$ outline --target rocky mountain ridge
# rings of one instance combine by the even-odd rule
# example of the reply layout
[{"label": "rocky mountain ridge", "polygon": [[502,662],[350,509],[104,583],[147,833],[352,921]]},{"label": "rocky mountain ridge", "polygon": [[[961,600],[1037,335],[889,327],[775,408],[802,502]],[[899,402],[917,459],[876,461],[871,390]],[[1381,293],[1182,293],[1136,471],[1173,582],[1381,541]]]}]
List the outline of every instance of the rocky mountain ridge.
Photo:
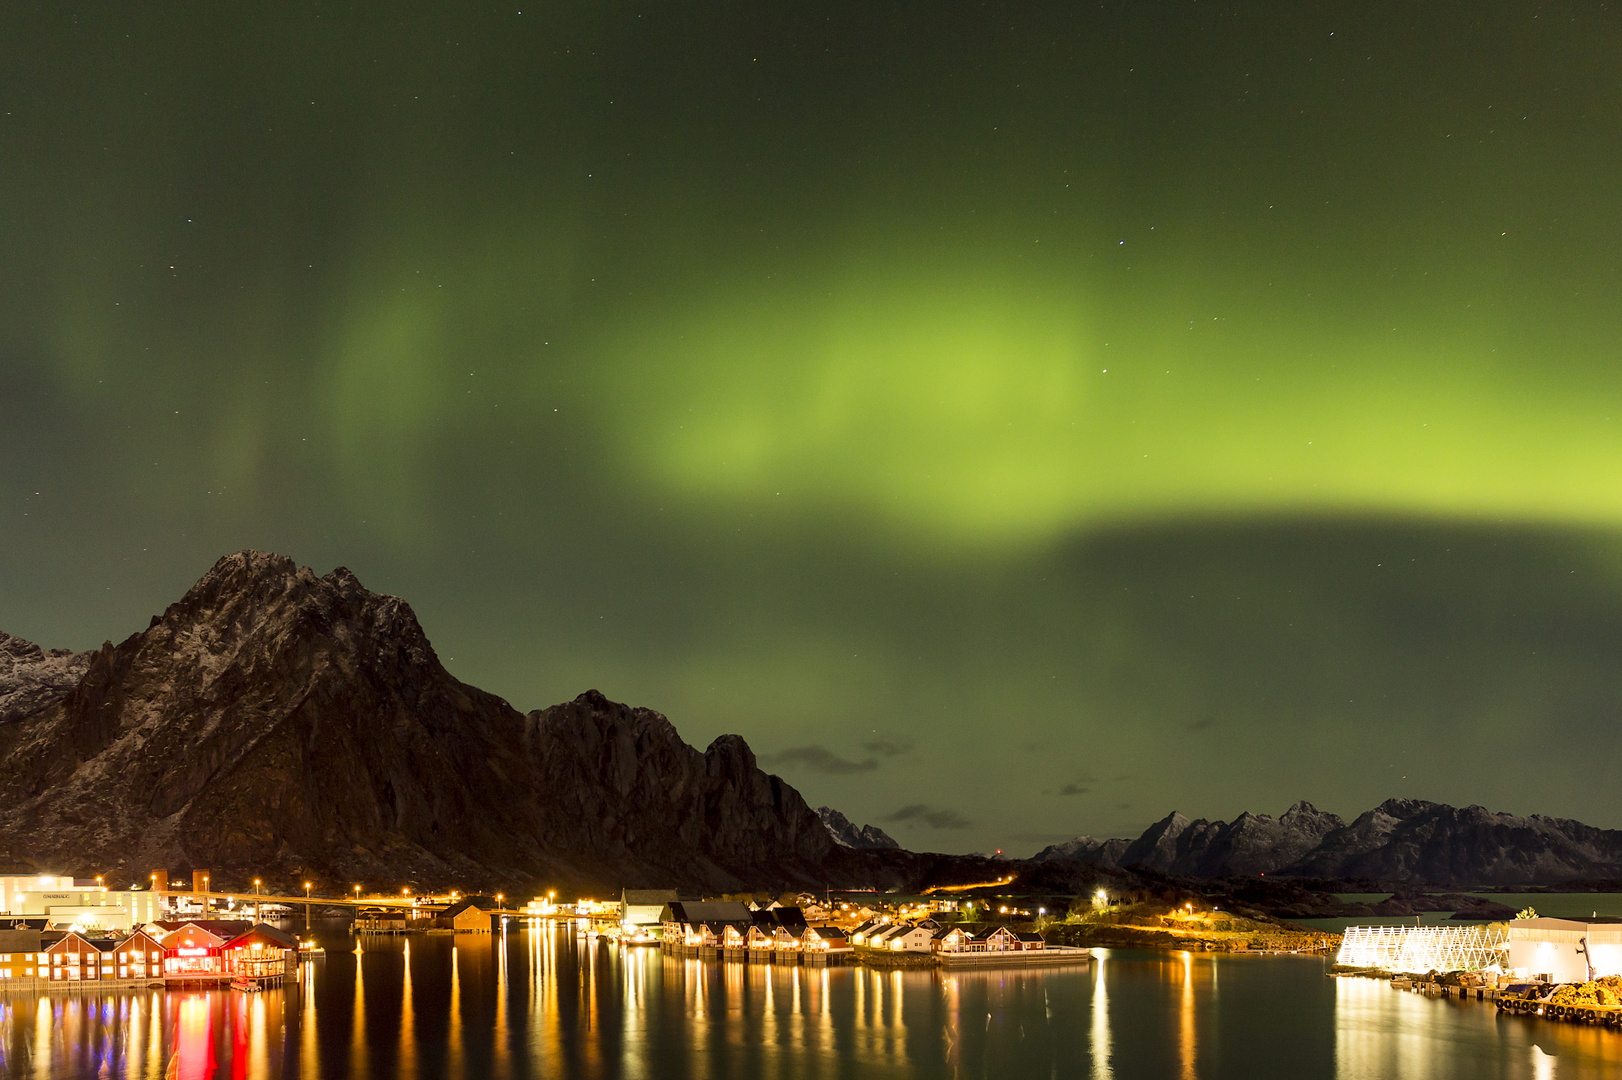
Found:
[{"label": "rocky mountain ridge", "polygon": [[722,735],[703,753],[688,746],[660,713],[610,702],[596,691],[528,715],[446,672],[406,602],[367,591],[346,568],[321,577],[283,557],[243,551],[224,558],[145,630],[91,653],[46,652],[18,638],[0,637],[0,776],[0,863],[26,872],[47,865],[93,866],[139,881],[153,868],[200,866],[267,877],[393,882],[458,880],[465,887],[543,881],[574,887],[674,885],[716,890],[754,884],[819,884],[837,844],[797,791],[760,769],[742,738]]},{"label": "rocky mountain ridge", "polygon": [[815,812],[827,828],[835,842],[845,848],[860,850],[900,849],[900,845],[880,828],[870,824],[859,828],[842,813],[827,806],[817,807]]},{"label": "rocky mountain ridge", "polygon": [[1278,818],[1245,812],[1231,822],[1192,820],[1174,811],[1133,840],[1082,837],[1043,849],[1033,862],[1074,861],[1102,867],[1144,870],[1190,878],[1244,877],[1264,874],[1320,879],[1365,879],[1449,888],[1526,884],[1549,884],[1576,879],[1622,875],[1622,831],[1600,829],[1571,820],[1490,812],[1479,806],[1460,808],[1422,800],[1390,799],[1349,823],[1300,801]]}]

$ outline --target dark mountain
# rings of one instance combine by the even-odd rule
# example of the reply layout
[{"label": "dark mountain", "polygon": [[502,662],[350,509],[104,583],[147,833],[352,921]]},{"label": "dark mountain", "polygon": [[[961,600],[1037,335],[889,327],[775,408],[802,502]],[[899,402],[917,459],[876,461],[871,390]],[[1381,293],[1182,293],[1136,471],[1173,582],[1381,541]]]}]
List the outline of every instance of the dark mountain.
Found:
[{"label": "dark mountain", "polygon": [[1043,849],[1033,857],[1032,862],[1071,861],[1097,866],[1119,867],[1121,858],[1133,841],[1122,838],[1098,840],[1090,836],[1081,836]]},{"label": "dark mountain", "polygon": [[19,719],[66,695],[78,682],[89,666],[92,653],[73,653],[67,649],[46,651],[31,642],[0,632],[0,726]]},{"label": "dark mountain", "polygon": [[860,850],[899,849],[900,845],[880,828],[874,825],[866,825],[858,828],[842,813],[829,807],[817,807],[815,812],[826,826],[834,841],[842,847]]},{"label": "dark mountain", "polygon": [[1097,841],[1086,836],[1044,849],[1034,861],[1063,860],[1193,878],[1239,877],[1266,874],[1318,879],[1362,879],[1448,888],[1478,886],[1557,883],[1573,879],[1622,876],[1622,831],[1602,830],[1571,820],[1496,814],[1475,806],[1462,809],[1424,801],[1392,799],[1348,823],[1300,801],[1278,818],[1245,813],[1229,823],[1192,820],[1174,811],[1134,840]]},{"label": "dark mountain", "polygon": [[143,881],[150,868],[211,867],[220,881],[235,876],[393,883],[458,882],[462,888],[524,883],[590,888],[660,884],[710,889],[823,883],[823,863],[836,848],[826,827],[793,788],[760,770],[742,738],[722,735],[703,753],[685,744],[665,716],[609,702],[597,692],[528,715],[446,673],[406,602],[369,592],[344,568],[320,577],[279,556],[247,552],[226,557],[146,630],[89,654],[44,653],[20,639],[0,637],[0,801],[8,810],[0,830],[0,861],[18,868],[78,866]]},{"label": "dark mountain", "polygon": [[1319,846],[1288,867],[1287,872],[1309,876],[1366,877],[1450,887],[1560,882],[1572,879],[1622,876],[1622,831],[1599,829],[1573,820],[1490,812],[1479,806],[1460,808],[1422,801],[1393,799],[1362,815],[1350,825],[1327,835]]}]

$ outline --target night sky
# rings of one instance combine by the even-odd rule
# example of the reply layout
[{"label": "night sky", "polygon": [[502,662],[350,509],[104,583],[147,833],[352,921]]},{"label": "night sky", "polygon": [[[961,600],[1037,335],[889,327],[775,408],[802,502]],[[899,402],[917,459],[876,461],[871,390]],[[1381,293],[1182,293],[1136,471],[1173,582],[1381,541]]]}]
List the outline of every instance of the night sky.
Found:
[{"label": "night sky", "polygon": [[89,648],[136,631],[229,550],[270,549],[409,599],[451,672],[529,710],[598,689],[667,713],[690,743],[735,730],[800,791],[921,849],[1027,851],[1074,834],[1131,835],[1175,807],[1195,817],[1281,811],[1299,797],[1349,816],[1395,794],[1622,825],[1622,223],[1622,21],[1598,4],[564,4],[294,3],[4,4],[0,20],[0,627],[50,647]]}]

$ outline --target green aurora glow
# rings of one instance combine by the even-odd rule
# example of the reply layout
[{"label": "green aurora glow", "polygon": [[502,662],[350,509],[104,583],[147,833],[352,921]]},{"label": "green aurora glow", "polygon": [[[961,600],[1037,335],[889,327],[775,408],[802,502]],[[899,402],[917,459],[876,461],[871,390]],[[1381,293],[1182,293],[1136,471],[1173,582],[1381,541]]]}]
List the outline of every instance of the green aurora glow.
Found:
[{"label": "green aurora glow", "polygon": [[[737,729],[763,756],[814,744],[862,768],[823,774],[786,760],[781,771],[811,798],[870,822],[909,802],[951,803],[973,827],[896,826],[913,847],[1033,846],[1046,837],[1135,830],[1164,813],[1276,812],[1303,796],[1344,814],[1400,793],[1622,824],[1622,802],[1601,765],[1616,745],[1622,619],[1622,302],[1618,26],[1604,7],[1449,14],[1390,5],[1210,10],[1193,3],[1153,12],[950,6],[924,24],[904,8],[402,8],[396,18],[300,5],[267,14],[189,7],[0,15],[0,238],[0,446],[8,456],[0,545],[0,626],[48,645],[87,647],[137,629],[226,549],[267,547],[410,598],[455,673],[534,708],[591,687],[666,711],[692,742]],[[1538,742],[1537,731],[1598,747],[1581,762]]]}]

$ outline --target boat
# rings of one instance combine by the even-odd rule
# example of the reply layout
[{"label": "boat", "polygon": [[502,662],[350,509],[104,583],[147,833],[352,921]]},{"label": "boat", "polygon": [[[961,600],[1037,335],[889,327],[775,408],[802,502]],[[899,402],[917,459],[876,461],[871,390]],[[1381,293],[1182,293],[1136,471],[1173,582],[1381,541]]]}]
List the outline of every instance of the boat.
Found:
[{"label": "boat", "polygon": [[257,980],[240,976],[233,979],[230,984],[231,989],[247,992],[257,992],[261,990],[261,986]]}]

